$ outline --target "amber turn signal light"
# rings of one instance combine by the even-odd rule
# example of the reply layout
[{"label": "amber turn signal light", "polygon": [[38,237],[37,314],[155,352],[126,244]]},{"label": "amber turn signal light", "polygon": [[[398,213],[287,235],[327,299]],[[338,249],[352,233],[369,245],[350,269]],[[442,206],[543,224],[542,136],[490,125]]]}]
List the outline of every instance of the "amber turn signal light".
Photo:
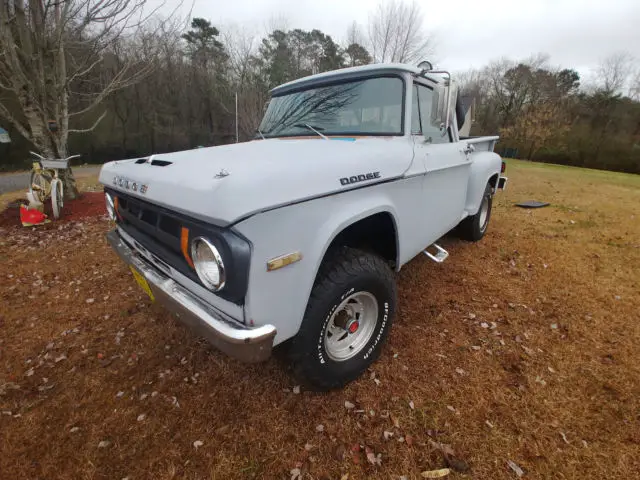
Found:
[{"label": "amber turn signal light", "polygon": [[191,268],[195,268],[192,260],[189,254],[189,230],[185,227],[181,227],[181,250],[184,257],[188,264]]}]

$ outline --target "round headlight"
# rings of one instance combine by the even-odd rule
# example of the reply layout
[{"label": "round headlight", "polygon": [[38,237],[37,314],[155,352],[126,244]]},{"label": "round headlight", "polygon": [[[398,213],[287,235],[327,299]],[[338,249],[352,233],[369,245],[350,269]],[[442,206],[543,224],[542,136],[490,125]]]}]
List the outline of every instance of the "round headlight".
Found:
[{"label": "round headlight", "polygon": [[105,193],[105,198],[106,208],[108,215],[110,219],[115,221],[116,219],[115,208],[113,199],[109,193]]},{"label": "round headlight", "polygon": [[214,291],[219,291],[225,286],[225,270],[221,255],[214,245],[204,238],[198,237],[193,240],[191,244],[191,255],[197,275],[203,284],[208,288]]}]

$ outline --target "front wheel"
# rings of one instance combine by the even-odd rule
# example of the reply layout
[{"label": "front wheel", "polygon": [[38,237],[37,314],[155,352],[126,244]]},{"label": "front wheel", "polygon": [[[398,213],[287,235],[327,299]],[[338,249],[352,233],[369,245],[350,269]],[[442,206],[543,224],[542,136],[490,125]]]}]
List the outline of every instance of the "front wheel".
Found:
[{"label": "front wheel", "polygon": [[388,264],[377,255],[350,248],[343,248],[324,265],[314,287],[298,334],[292,341],[290,355],[297,375],[318,389],[325,390],[340,387],[360,376],[378,357],[392,324],[396,302],[396,289],[392,271]]},{"label": "front wheel", "polygon": [[460,237],[465,240],[476,242],[483,238],[487,229],[491,215],[493,194],[493,189],[490,183],[487,183],[483,196],[479,210],[475,215],[467,217],[458,225],[457,230]]},{"label": "front wheel", "polygon": [[32,171],[30,175],[30,179],[29,190],[32,195],[34,200],[39,203],[44,203],[49,193],[50,187],[51,178],[40,171]]},{"label": "front wheel", "polygon": [[52,212],[55,219],[57,219],[60,217],[63,207],[63,201],[64,197],[63,192],[63,185],[61,180],[56,178],[51,183],[51,192]]}]

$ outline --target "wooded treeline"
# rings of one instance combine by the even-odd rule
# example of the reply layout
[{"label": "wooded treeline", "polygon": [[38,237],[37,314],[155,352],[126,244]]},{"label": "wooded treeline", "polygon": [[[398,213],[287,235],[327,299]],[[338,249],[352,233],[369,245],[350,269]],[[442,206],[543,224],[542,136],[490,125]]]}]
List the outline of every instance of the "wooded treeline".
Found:
[{"label": "wooded treeline", "polygon": [[[238,28],[219,29],[203,18],[194,18],[187,28],[179,28],[176,22],[149,20],[132,35],[111,35],[108,42],[100,43],[100,55],[96,55],[91,42],[82,41],[97,30],[77,31],[78,37],[70,39],[64,56],[72,56],[74,66],[82,59],[90,66],[60,87],[68,99],[68,110],[79,113],[69,119],[68,153],[82,153],[82,161],[91,163],[233,142],[236,137],[235,110],[238,101],[238,133],[241,141],[254,137],[271,88],[286,81],[329,70],[383,61],[416,62],[432,52],[429,38],[422,30],[422,16],[417,5],[392,1],[378,5],[365,28],[354,24],[341,42],[318,30],[275,28],[261,39]],[[576,70],[553,68],[540,56],[521,62],[502,60],[477,71],[461,72],[458,78],[466,100],[473,101],[475,122],[470,134],[501,134],[498,150],[518,157],[564,164],[640,173],[640,81],[632,76],[633,61],[619,54],[604,61],[589,88],[583,86]],[[16,122],[30,128],[16,91],[1,74],[4,58],[0,51],[0,108],[0,125],[10,133],[13,143],[0,145],[0,170],[29,167],[28,150],[35,147],[24,139]],[[40,89],[53,88],[44,74]]]},{"label": "wooded treeline", "polygon": [[625,54],[615,54],[605,60],[593,74],[592,84],[582,87],[579,75],[575,70],[551,68],[545,56],[536,56],[522,62],[504,60],[493,63],[481,70],[465,72],[459,77],[464,94],[475,102],[475,122],[471,132],[475,135],[500,133],[501,138],[497,148],[503,155],[546,162],[592,168],[640,173],[640,74],[633,75],[633,60]]},{"label": "wooded treeline", "polygon": [[[262,40],[236,29],[222,33],[208,21],[196,17],[186,32],[179,32],[170,25],[154,26],[132,38],[119,38],[101,56],[100,63],[81,81],[69,86],[69,111],[81,110],[87,96],[97,96],[125,70],[129,77],[140,76],[144,79],[118,88],[101,98],[98,107],[70,119],[71,133],[68,137],[68,152],[81,153],[83,162],[93,163],[148,154],[233,142],[236,137],[235,112],[237,95],[238,109],[238,132],[241,140],[252,139],[264,111],[270,89],[284,82],[304,76],[348,66],[364,65],[373,61],[366,48],[355,42],[343,47],[319,30],[305,31],[298,29],[285,30],[275,29]],[[0,109],[0,125],[8,131],[12,139],[10,144],[0,144],[0,168],[11,169],[29,165],[28,150],[34,148],[21,134],[21,127],[29,131],[30,125],[18,100],[0,88],[0,102],[8,107],[5,116]],[[92,130],[74,135],[73,125],[92,125],[99,120]],[[17,129],[7,116],[23,120]]]}]

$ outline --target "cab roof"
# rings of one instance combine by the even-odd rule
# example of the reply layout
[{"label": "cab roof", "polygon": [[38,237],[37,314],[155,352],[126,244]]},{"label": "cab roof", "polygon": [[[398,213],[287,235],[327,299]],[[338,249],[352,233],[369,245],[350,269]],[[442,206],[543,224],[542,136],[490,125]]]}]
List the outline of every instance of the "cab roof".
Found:
[{"label": "cab roof", "polygon": [[[306,88],[317,85],[325,84],[329,82],[344,80],[375,74],[400,73],[410,73],[416,75],[421,73],[421,70],[415,66],[397,63],[382,63],[362,66],[345,68],[322,73],[301,78],[281,85],[271,90],[271,94],[274,96],[282,95],[297,90]],[[438,81],[437,79],[431,78],[431,80]]]}]

